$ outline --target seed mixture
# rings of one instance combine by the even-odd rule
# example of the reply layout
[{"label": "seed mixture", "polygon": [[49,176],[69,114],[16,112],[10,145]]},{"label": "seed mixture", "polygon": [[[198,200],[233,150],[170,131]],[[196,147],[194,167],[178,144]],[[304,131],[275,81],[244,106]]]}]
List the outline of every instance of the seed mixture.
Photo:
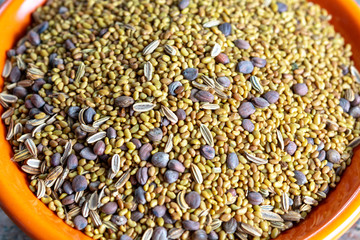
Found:
[{"label": "seed mixture", "polygon": [[60,0],[50,1],[34,13],[32,26],[15,48],[8,51],[3,73],[5,83],[0,102],[5,109],[2,118],[8,129],[7,137],[14,149],[13,159],[29,177],[31,191],[66,223],[95,239],[147,240],[182,239],[204,240],[229,239],[272,239],[304,218],[340,180],[340,175],[351,161],[352,149],[359,144],[360,117],[359,74],[351,60],[351,48],[328,22],[332,18],[320,7],[302,0],[129,0]]}]

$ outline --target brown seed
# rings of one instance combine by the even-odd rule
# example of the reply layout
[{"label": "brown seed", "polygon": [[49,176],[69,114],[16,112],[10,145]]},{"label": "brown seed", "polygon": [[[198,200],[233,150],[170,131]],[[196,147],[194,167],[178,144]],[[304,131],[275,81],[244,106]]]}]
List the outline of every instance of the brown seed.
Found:
[{"label": "brown seed", "polygon": [[120,96],[115,99],[115,106],[119,107],[124,108],[131,106],[133,103],[134,105],[134,99],[132,97],[124,96]]},{"label": "brown seed", "polygon": [[334,150],[335,149],[330,149],[329,151],[328,149],[326,156],[328,161],[330,161],[332,163],[336,164],[340,163],[341,157],[338,151]]},{"label": "brown seed", "polygon": [[212,147],[208,145],[207,145],[200,147],[200,152],[203,157],[209,160],[213,159],[214,157],[215,159],[215,149]]},{"label": "brown seed", "polygon": [[104,141],[101,140],[97,142],[96,143],[94,146],[93,150],[94,154],[98,155],[99,156],[104,154],[105,148],[106,147]]},{"label": "brown seed", "polygon": [[300,171],[295,170],[294,172],[294,176],[297,181],[295,182],[299,185],[305,185],[303,184],[307,183],[307,179],[305,175]]},{"label": "brown seed", "polygon": [[199,101],[204,102],[208,102],[212,103],[214,100],[214,96],[210,93],[206,91],[201,90],[199,91],[195,94],[195,98]]},{"label": "brown seed", "polygon": [[234,41],[235,46],[239,48],[239,49],[243,49],[246,50],[250,48],[250,45],[248,41],[239,39]]},{"label": "brown seed", "polygon": [[233,218],[231,218],[228,222],[224,222],[222,225],[222,227],[226,233],[231,234],[235,233],[235,232],[237,228],[237,223],[235,219]]},{"label": "brown seed", "polygon": [[155,128],[153,129],[152,129],[147,133],[147,137],[151,140],[149,141],[156,142],[161,141],[161,140],[163,137],[163,131],[159,128]]},{"label": "brown seed", "polygon": [[226,64],[230,63],[229,57],[224,53],[221,53],[215,57],[215,61],[219,63]]},{"label": "brown seed", "polygon": [[289,144],[285,146],[285,150],[288,154],[292,156],[293,155],[294,155],[297,149],[297,144],[296,146],[295,142],[291,141],[288,143]]},{"label": "brown seed", "polygon": [[182,223],[182,225],[185,230],[194,231],[198,230],[200,228],[200,224],[201,223],[190,220],[184,220]]},{"label": "brown seed", "polygon": [[185,120],[186,118],[186,113],[183,109],[179,108],[180,109],[177,109],[175,113],[178,118],[178,120]]},{"label": "brown seed", "polygon": [[189,207],[193,209],[196,209],[200,207],[201,199],[200,194],[194,191],[190,191],[192,192],[187,193],[185,197],[185,200]]},{"label": "brown seed", "polygon": [[233,152],[234,153],[229,153],[227,157],[227,166],[228,168],[233,170],[237,168],[236,167],[240,164],[239,161],[238,156]]},{"label": "brown seed", "polygon": [[165,214],[167,210],[166,206],[162,205],[161,206],[157,206],[152,209],[152,213],[156,216],[154,217],[163,217]]},{"label": "brown seed", "polygon": [[183,173],[185,171],[185,167],[184,166],[180,161],[176,160],[172,159],[174,160],[170,160],[168,164],[168,168],[172,170],[176,171],[180,173]]},{"label": "brown seed", "polygon": [[144,168],[139,168],[136,174],[136,178],[138,183],[141,185],[145,185],[148,179],[148,168],[146,167],[142,167]]},{"label": "brown seed", "polygon": [[167,166],[169,159],[169,154],[162,152],[158,152],[154,154],[151,159],[151,162],[155,167],[164,168]]},{"label": "brown seed", "polygon": [[192,238],[190,239],[195,240],[207,240],[208,238],[208,236],[205,230],[200,229],[200,230],[195,231],[192,235]]},{"label": "brown seed", "polygon": [[149,143],[145,143],[147,144],[142,145],[142,147],[140,148],[138,153],[141,160],[146,161],[150,158],[151,154],[151,152],[153,149],[152,145]]},{"label": "brown seed", "polygon": [[167,170],[164,174],[164,178],[165,182],[169,183],[169,184],[173,183],[177,181],[179,177],[179,173],[176,171],[171,170]]},{"label": "brown seed", "polygon": [[118,207],[117,203],[115,202],[109,202],[105,204],[101,209],[102,212],[106,214],[110,215],[115,213]]},{"label": "brown seed", "polygon": [[250,133],[254,131],[255,127],[251,120],[249,119],[244,119],[242,122],[242,126],[246,131],[250,132]]}]

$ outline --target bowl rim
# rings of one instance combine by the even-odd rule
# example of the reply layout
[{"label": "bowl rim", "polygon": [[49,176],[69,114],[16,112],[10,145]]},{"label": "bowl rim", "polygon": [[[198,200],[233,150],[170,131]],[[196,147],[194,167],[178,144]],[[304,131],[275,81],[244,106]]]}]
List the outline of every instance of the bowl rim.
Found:
[{"label": "bowl rim", "polygon": [[[55,228],[51,227],[47,221],[40,217],[48,216],[54,216],[53,212],[33,195],[29,189],[12,189],[7,180],[0,177],[0,188],[3,192],[0,195],[0,205],[4,212],[26,233],[34,239],[91,239],[84,234],[66,225],[60,218],[56,219],[51,217],[51,224],[59,224],[63,227],[61,232]],[[305,239],[311,240],[326,239],[337,239],[355,223],[360,216],[360,186],[358,186],[356,191],[352,195],[350,199],[340,209],[336,215],[329,221],[307,235]],[[20,8],[26,6],[26,12],[35,10],[40,3],[44,3],[46,0],[6,0],[0,7],[0,25],[11,22],[10,16]],[[328,0],[329,4],[337,4],[338,11],[344,11],[348,14],[348,18],[352,20],[356,30],[360,31],[360,7],[352,0]],[[2,123],[0,126],[0,150],[1,148],[0,157],[8,156],[12,153],[8,143],[4,141],[5,129]],[[28,199],[32,195],[34,209],[38,209],[37,215],[33,215],[35,210],[26,209],[26,207],[20,204],[25,201],[21,198],[7,199],[7,195],[14,196],[20,192]],[[14,171],[21,172],[15,164],[10,164],[2,160],[0,163],[0,169],[6,167],[10,171]],[[27,184],[25,177],[14,179],[14,181],[18,181],[22,184]],[[10,43],[2,41],[0,37],[0,44],[5,44],[10,50],[11,46]],[[327,10],[327,4],[322,2],[321,6]],[[354,155],[360,155],[360,149],[357,149]],[[34,231],[34,223],[36,223],[36,228],[41,230]],[[281,234],[277,239],[284,239]],[[0,63],[4,63],[4,59],[0,59]],[[3,64],[1,64],[0,67],[2,73]],[[17,34],[21,34],[18,29]],[[356,62],[359,67],[360,62]]]}]

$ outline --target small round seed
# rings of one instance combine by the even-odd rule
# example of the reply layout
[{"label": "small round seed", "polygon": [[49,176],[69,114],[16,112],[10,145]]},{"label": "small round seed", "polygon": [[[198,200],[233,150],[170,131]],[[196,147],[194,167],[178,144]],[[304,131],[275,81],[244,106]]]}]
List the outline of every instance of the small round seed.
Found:
[{"label": "small round seed", "polygon": [[145,185],[148,179],[148,168],[146,167],[142,167],[144,168],[139,168],[136,174],[136,178],[138,183],[141,185]]},{"label": "small round seed", "polygon": [[225,88],[228,88],[230,86],[231,82],[229,78],[227,77],[219,77],[218,79],[217,77],[217,82],[222,86]]},{"label": "small round seed", "polygon": [[51,165],[55,167],[56,166],[60,165],[61,154],[57,152],[58,153],[54,153],[51,158],[51,162],[50,160]]},{"label": "small round seed", "polygon": [[326,156],[328,161],[333,162],[331,163],[338,164],[340,162],[341,158],[341,157],[338,151],[337,151],[333,149],[329,149],[327,152]]},{"label": "small round seed", "polygon": [[87,225],[87,221],[83,216],[79,215],[75,217],[73,221],[76,229],[79,230],[83,230]]},{"label": "small round seed", "polygon": [[194,68],[188,68],[184,70],[183,73],[184,78],[188,80],[192,80],[191,81],[196,79],[198,76],[198,69]]},{"label": "small round seed", "polygon": [[44,100],[41,96],[37,94],[33,94],[30,99],[32,104],[35,106],[33,107],[39,108],[43,107],[45,105],[45,101]]},{"label": "small round seed", "polygon": [[115,202],[109,202],[107,203],[103,206],[101,208],[101,212],[105,213],[106,214],[110,215],[115,213],[118,207],[118,204]]},{"label": "small round seed", "polygon": [[200,228],[200,224],[201,223],[190,220],[184,220],[182,223],[183,228],[186,230],[191,231],[195,231],[199,229]]},{"label": "small round seed", "polygon": [[182,0],[180,1],[178,6],[180,10],[182,10],[188,7],[190,3],[190,0]]},{"label": "small round seed", "polygon": [[67,114],[72,118],[74,119],[78,119],[79,111],[80,113],[81,108],[77,106],[73,106],[69,107]]},{"label": "small round seed", "polygon": [[261,68],[265,67],[267,63],[266,59],[261,58],[257,57],[253,57],[251,60],[251,61],[255,67]]},{"label": "small round seed", "polygon": [[256,192],[249,192],[248,195],[248,200],[250,204],[255,205],[259,205],[264,201],[263,197],[260,193]]},{"label": "small round seed", "polygon": [[178,109],[177,109],[175,113],[178,118],[178,120],[185,120],[186,118],[186,114],[185,110],[184,110],[180,108]]},{"label": "small round seed", "polygon": [[74,203],[75,201],[75,196],[76,195],[72,194],[67,196],[63,199],[62,200],[62,204],[65,205],[69,205]]},{"label": "small round seed", "polygon": [[179,177],[179,173],[176,171],[171,170],[167,170],[164,174],[164,178],[165,182],[169,183],[169,184],[173,183],[177,181]]},{"label": "small round seed", "polygon": [[285,4],[281,2],[280,2],[275,3],[277,4],[279,14],[280,13],[282,13],[288,10],[288,6]]},{"label": "small round seed", "polygon": [[237,223],[235,219],[233,218],[231,218],[228,222],[224,222],[222,225],[223,228],[226,233],[231,234],[235,233],[235,232],[237,228]]},{"label": "small round seed", "polygon": [[248,41],[239,39],[234,41],[235,46],[239,48],[239,49],[243,49],[246,50],[250,48],[250,45]]},{"label": "small round seed", "polygon": [[98,157],[97,156],[90,147],[86,147],[82,149],[79,154],[80,154],[81,157],[86,159],[87,160],[94,160]]},{"label": "small round seed", "polygon": [[185,200],[189,207],[193,209],[196,209],[200,207],[201,199],[201,198],[200,194],[195,191],[190,191],[192,192],[187,193],[185,197]]},{"label": "small round seed", "polygon": [[215,156],[215,149],[212,147],[208,145],[205,145],[200,148],[200,152],[203,157],[209,160],[213,159]]},{"label": "small round seed", "polygon": [[97,156],[103,155],[105,150],[106,146],[104,142],[105,141],[99,140],[101,141],[96,142],[93,148],[93,150],[94,154],[99,155]]},{"label": "small round seed", "polygon": [[155,128],[153,129],[152,129],[147,133],[147,137],[151,140],[149,141],[156,142],[161,141],[161,140],[163,137],[163,131],[159,128]]},{"label": "small round seed", "polygon": [[83,191],[87,188],[88,184],[87,181],[85,177],[81,175],[77,175],[76,178],[75,176],[72,182],[72,187],[75,192],[78,192]]},{"label": "small round seed", "polygon": [[158,152],[154,154],[151,159],[151,163],[156,167],[162,168],[166,167],[169,161],[169,154],[162,152]]},{"label": "small round seed", "polygon": [[14,88],[13,91],[13,95],[14,95],[21,99],[27,96],[27,92],[26,88],[25,88],[21,86],[18,86]]},{"label": "small round seed", "polygon": [[166,228],[162,227],[156,227],[154,230],[152,238],[152,240],[165,240],[169,239],[167,237],[167,232]]},{"label": "small round seed", "polygon": [[268,101],[261,97],[255,97],[254,99],[253,97],[253,101],[252,99],[254,105],[256,106],[254,107],[261,108],[265,108],[269,106],[270,105]]},{"label": "small round seed", "polygon": [[236,68],[237,71],[244,74],[249,74],[253,72],[254,68],[254,66],[252,62],[250,61],[242,61],[240,62],[239,62]]},{"label": "small round seed", "polygon": [[171,170],[178,171],[176,172],[183,173],[185,171],[185,167],[184,166],[180,161],[176,160],[172,159],[174,160],[170,160],[168,164],[168,168]]},{"label": "small round seed", "polygon": [[138,211],[135,211],[131,213],[131,220],[136,222],[143,218],[144,214]]},{"label": "small round seed", "polygon": [[78,159],[76,155],[74,154],[70,154],[67,159],[67,167],[69,170],[73,170],[73,169],[77,168],[78,164]]},{"label": "small round seed", "polygon": [[125,225],[127,222],[127,218],[125,216],[113,215],[111,218],[111,222],[115,223],[116,225],[121,226]]},{"label": "small round seed", "polygon": [[134,99],[132,97],[126,96],[120,96],[115,99],[115,106],[122,108],[130,107],[133,103],[134,105]]},{"label": "small round seed", "polygon": [[250,133],[254,131],[255,127],[251,120],[249,119],[244,119],[242,122],[242,126],[246,131],[250,132]]},{"label": "small round seed", "polygon": [[224,24],[220,24],[218,27],[221,32],[226,36],[229,36],[230,35],[232,31],[232,27],[230,23],[222,23]]},{"label": "small round seed", "polygon": [[166,206],[164,205],[160,205],[162,206],[157,206],[152,209],[152,213],[157,217],[163,217],[165,214],[167,210]]},{"label": "small round seed", "polygon": [[227,157],[227,166],[228,168],[233,170],[236,169],[236,168],[239,164],[239,160],[237,154],[233,152],[234,153],[229,153]]},{"label": "small round seed", "polygon": [[207,240],[208,238],[206,231],[202,229],[195,231],[192,235],[192,240]]},{"label": "small round seed", "polygon": [[297,83],[299,84],[295,84],[293,87],[293,90],[295,94],[297,94],[301,96],[305,96],[308,92],[308,88],[306,84],[304,83]]},{"label": "small round seed", "polygon": [[354,106],[356,107],[352,107],[349,112],[350,115],[355,118],[359,118],[360,116],[360,107],[358,106]]},{"label": "small round seed", "polygon": [[218,240],[219,238],[218,234],[214,231],[211,231],[208,235],[208,240]]},{"label": "small round seed", "polygon": [[243,102],[239,108],[238,110],[241,117],[244,118],[248,118],[251,114],[255,113],[256,110],[254,106],[251,102]]},{"label": "small round seed", "polygon": [[70,182],[68,181],[66,181],[62,186],[63,190],[68,194],[69,194],[69,195],[73,193],[73,190]]},{"label": "small round seed", "polygon": [[142,145],[141,148],[140,148],[138,153],[141,160],[146,161],[150,158],[151,154],[151,152],[153,149],[152,145],[149,143],[145,143],[147,144]]},{"label": "small round seed", "polygon": [[110,127],[109,127],[106,132],[106,136],[110,139],[115,139],[117,136],[116,130],[114,128]]},{"label": "small round seed", "polygon": [[91,107],[87,109],[84,113],[84,119],[85,123],[90,124],[93,122],[93,117],[95,116],[96,112],[93,108],[92,109]]},{"label": "small round seed", "polygon": [[229,57],[224,53],[221,53],[215,57],[215,61],[218,63],[226,64],[230,63]]},{"label": "small round seed", "polygon": [[288,154],[292,156],[293,155],[294,155],[297,149],[297,145],[292,141],[291,140],[288,144],[288,145],[285,146],[285,150]]},{"label": "small round seed", "polygon": [[339,104],[342,108],[344,112],[349,112],[350,108],[350,102],[344,98],[340,98],[339,103]]},{"label": "small round seed", "polygon": [[204,102],[208,102],[212,103],[214,100],[214,96],[210,93],[206,91],[201,90],[199,91],[195,94],[195,98],[199,101]]},{"label": "small round seed", "polygon": [[294,172],[294,176],[296,180],[296,183],[301,186],[301,185],[305,185],[303,184],[307,183],[307,179],[305,175],[300,171],[295,170]]}]

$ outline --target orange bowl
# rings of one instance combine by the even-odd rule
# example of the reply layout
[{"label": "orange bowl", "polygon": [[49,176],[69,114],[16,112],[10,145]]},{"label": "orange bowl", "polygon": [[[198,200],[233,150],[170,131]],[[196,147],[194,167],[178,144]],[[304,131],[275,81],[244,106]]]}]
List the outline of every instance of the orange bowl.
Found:
[{"label": "orange bowl", "polygon": [[[1,122],[0,127],[0,187],[1,191],[0,198],[0,206],[17,225],[33,239],[51,239],[55,240],[76,239],[90,239],[89,237],[67,225],[33,195],[29,189],[25,174],[21,172],[15,163],[11,162],[10,157],[12,153],[10,146],[5,139],[5,127]],[[277,239],[282,240],[288,239],[297,240],[309,239],[313,240],[328,239],[337,239],[357,220],[360,215],[360,173],[360,148],[355,151],[352,163],[343,175],[339,184],[318,207],[313,210],[306,219],[295,227],[281,234]],[[46,0],[7,0],[0,8],[0,73],[2,71],[6,57],[6,51],[10,49],[24,32],[30,21],[31,13]],[[360,9],[353,0],[312,0],[327,10],[333,16],[332,21],[337,31],[352,45],[353,59],[360,68]]]}]

